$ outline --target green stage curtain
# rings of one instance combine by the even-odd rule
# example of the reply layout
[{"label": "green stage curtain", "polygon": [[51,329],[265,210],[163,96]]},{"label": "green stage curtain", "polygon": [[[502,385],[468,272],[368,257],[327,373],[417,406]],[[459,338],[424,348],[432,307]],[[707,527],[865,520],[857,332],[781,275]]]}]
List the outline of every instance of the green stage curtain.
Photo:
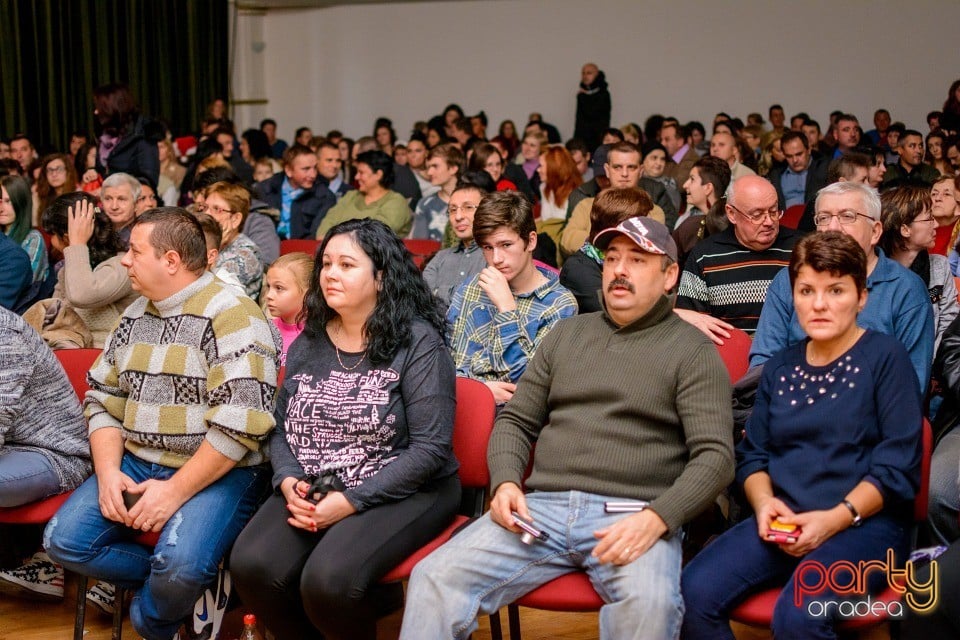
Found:
[{"label": "green stage curtain", "polygon": [[208,102],[228,96],[228,0],[0,0],[0,86],[3,108],[0,112],[0,136],[9,138],[16,133],[26,133],[40,150],[66,149],[72,130],[94,131],[92,92],[95,87],[112,82],[127,82],[146,116],[166,122],[175,134],[196,132]]}]

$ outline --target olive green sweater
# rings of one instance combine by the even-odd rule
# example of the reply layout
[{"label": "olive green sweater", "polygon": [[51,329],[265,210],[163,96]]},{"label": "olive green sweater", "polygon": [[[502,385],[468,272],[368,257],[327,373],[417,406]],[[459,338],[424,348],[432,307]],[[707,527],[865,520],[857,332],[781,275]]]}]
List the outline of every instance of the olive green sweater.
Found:
[{"label": "olive green sweater", "polygon": [[561,320],[541,344],[518,384],[517,392],[499,416],[487,451],[493,490],[503,482],[521,483],[533,441],[538,445],[527,489],[546,491],[579,490],[595,494],[651,501],[651,507],[674,532],[708,506],[734,478],[730,381],[725,368],[711,340],[672,312],[673,300],[664,295],[647,315],[619,329],[603,311]]}]

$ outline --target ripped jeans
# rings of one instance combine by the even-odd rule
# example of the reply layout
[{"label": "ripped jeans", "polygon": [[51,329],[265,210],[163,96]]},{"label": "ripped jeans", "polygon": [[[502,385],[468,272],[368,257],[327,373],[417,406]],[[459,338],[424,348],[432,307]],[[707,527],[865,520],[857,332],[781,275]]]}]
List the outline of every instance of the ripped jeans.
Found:
[{"label": "ripped jeans", "polygon": [[[259,504],[270,477],[269,465],[249,468],[235,468],[188,500],[168,521],[161,532],[157,546],[151,550],[131,540],[140,532],[103,517],[99,508],[97,477],[88,478],[73,494],[49,523],[44,534],[44,545],[51,558],[70,570],[136,591],[130,609],[131,621],[136,631],[148,640],[169,640],[192,611],[197,599],[216,579],[219,564]],[[150,479],[167,480],[177,469],[147,462],[125,452],[120,469],[137,483]]]}]

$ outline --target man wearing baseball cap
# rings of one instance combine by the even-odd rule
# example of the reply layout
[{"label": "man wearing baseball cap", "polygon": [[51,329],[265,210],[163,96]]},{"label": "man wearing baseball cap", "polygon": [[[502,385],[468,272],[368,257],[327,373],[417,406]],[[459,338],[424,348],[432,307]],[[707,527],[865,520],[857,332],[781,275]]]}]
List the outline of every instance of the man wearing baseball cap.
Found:
[{"label": "man wearing baseball cap", "polygon": [[[709,338],[674,314],[671,290],[678,280],[677,247],[663,223],[637,216],[597,235],[594,244],[605,253],[602,283],[604,310],[559,321],[544,339],[519,382],[514,396],[498,417],[487,453],[493,494],[490,511],[416,566],[411,578],[401,639],[465,638],[477,628],[476,617],[494,612],[540,585],[571,571],[586,570],[607,604],[600,611],[600,639],[679,638],[683,607],[679,583],[681,556],[679,529],[709,505],[734,476],[729,381],[724,367]],[[519,520],[543,533],[529,544],[521,542]],[[534,441],[537,447],[525,493],[521,486]]]}]

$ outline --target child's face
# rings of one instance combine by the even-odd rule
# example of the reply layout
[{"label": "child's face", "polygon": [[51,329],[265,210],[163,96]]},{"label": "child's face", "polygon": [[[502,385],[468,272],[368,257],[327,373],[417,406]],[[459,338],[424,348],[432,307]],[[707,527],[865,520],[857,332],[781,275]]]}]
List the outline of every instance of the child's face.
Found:
[{"label": "child's face", "polygon": [[279,267],[275,267],[268,270],[266,300],[267,309],[272,317],[277,317],[289,324],[294,324],[303,306],[304,294],[297,279],[290,269]]},{"label": "child's face", "polygon": [[259,182],[268,179],[273,176],[273,171],[269,164],[265,163],[257,163],[255,167],[253,176],[255,181]]}]

